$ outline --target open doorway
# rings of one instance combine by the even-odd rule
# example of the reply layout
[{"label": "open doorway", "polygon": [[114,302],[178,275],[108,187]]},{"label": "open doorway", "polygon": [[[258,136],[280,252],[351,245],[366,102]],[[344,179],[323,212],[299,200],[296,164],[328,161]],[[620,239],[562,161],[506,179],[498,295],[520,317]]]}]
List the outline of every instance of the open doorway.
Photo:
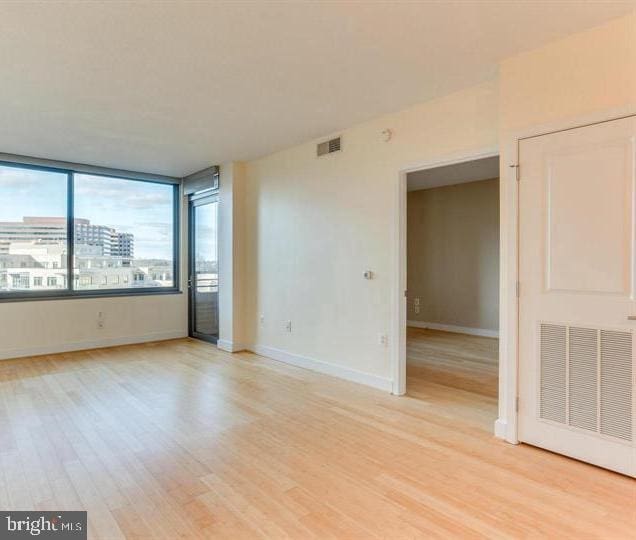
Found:
[{"label": "open doorway", "polygon": [[499,302],[499,159],[497,155],[469,161],[409,172],[406,176],[407,189],[406,254],[407,258],[406,333],[406,393],[414,398],[425,400],[433,406],[439,406],[442,415],[458,417],[475,427],[490,431],[497,417]]}]

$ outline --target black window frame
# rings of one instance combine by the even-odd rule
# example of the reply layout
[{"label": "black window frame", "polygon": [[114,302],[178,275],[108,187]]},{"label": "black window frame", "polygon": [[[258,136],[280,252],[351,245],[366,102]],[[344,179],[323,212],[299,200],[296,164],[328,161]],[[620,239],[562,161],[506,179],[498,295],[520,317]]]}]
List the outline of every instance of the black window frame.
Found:
[{"label": "black window frame", "polygon": [[[165,180],[153,179],[153,175],[128,171],[110,170],[106,168],[71,164],[63,164],[59,166],[35,163],[31,162],[48,161],[35,158],[25,158],[25,162],[0,159],[0,166],[31,170],[60,173],[67,175],[67,207],[66,211],[67,227],[67,240],[66,288],[40,291],[34,290],[9,293],[0,291],[0,303],[85,298],[95,298],[176,294],[182,294],[181,281],[181,247],[180,243],[181,233],[181,185],[178,179]],[[76,174],[118,179],[134,182],[142,182],[173,186],[173,286],[169,287],[119,288],[109,289],[79,290],[75,289],[74,270],[74,247],[75,241],[74,212],[74,180]]]}]

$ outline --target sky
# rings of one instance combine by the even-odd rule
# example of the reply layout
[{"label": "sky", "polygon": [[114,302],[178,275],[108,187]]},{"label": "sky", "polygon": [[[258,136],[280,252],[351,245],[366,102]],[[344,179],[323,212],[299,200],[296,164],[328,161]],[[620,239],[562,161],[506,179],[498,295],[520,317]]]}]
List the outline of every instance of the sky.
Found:
[{"label": "sky", "polygon": [[[172,185],[124,180],[115,178],[75,174],[75,217],[89,219],[92,224],[110,226],[121,232],[129,232],[135,235],[135,258],[172,259]],[[21,221],[24,216],[62,217],[66,215],[66,175],[61,173],[0,166],[0,221]]]}]

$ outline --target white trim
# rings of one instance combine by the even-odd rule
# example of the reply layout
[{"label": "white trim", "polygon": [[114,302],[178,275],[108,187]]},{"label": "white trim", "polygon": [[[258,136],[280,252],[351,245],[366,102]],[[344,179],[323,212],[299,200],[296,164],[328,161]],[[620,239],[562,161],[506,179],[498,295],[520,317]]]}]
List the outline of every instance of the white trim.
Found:
[{"label": "white trim", "polygon": [[172,332],[154,333],[140,336],[114,337],[91,341],[75,342],[56,345],[16,349],[11,349],[0,351],[0,360],[6,360],[18,358],[46,355],[77,351],[96,349],[117,346],[143,343],[183,338],[187,337],[187,333],[182,331],[176,331]]},{"label": "white trim", "polygon": [[388,392],[392,391],[392,382],[390,379],[381,377],[339,366],[330,363],[301,356],[279,349],[267,346],[256,344],[248,347],[248,350],[256,354],[281,362],[321,373],[368,386]]},{"label": "white trim", "polygon": [[465,327],[453,325],[435,323],[409,320],[406,325],[410,327],[429,329],[457,333],[479,336],[485,337],[498,338],[500,333],[496,330],[469,327]]},{"label": "white trim", "polygon": [[247,349],[247,347],[229,340],[219,339],[217,342],[217,348],[224,351],[232,353],[243,351]]},{"label": "white trim", "polygon": [[[446,157],[446,158],[410,164],[398,171],[398,180],[396,184],[394,209],[393,267],[391,291],[391,325],[393,339],[390,341],[393,385],[393,394],[404,395],[406,386],[406,310],[407,306],[405,294],[407,282],[406,275],[407,260],[406,255],[406,226],[407,174],[415,171],[471,161],[501,155],[498,147],[489,147]],[[500,284],[500,289],[505,286],[503,280]]]},{"label": "white trim", "polygon": [[491,147],[483,149],[477,149],[473,152],[463,152],[455,155],[451,155],[441,159],[434,159],[413,163],[400,170],[400,172],[405,174],[422,170],[463,163],[491,157],[495,157],[500,155],[498,147]]},{"label": "white trim", "polygon": [[399,172],[396,188],[396,199],[394,221],[393,257],[396,264],[391,287],[391,300],[392,308],[390,350],[392,385],[392,394],[397,395],[404,395],[406,391],[406,323],[407,313],[406,280],[407,274],[406,263],[407,191],[407,170]]},{"label": "white trim", "polygon": [[498,418],[495,428],[495,434],[511,443],[518,443],[517,434],[517,413],[516,408],[518,352],[517,347],[518,317],[518,300],[516,294],[518,274],[518,192],[517,171],[514,166],[518,164],[517,141],[515,137],[503,141],[500,158],[500,307],[499,328],[500,332],[499,351],[499,369]]},{"label": "white trim", "polygon": [[507,430],[507,426],[506,422],[500,419],[497,419],[494,424],[494,433],[497,438],[506,439]]}]

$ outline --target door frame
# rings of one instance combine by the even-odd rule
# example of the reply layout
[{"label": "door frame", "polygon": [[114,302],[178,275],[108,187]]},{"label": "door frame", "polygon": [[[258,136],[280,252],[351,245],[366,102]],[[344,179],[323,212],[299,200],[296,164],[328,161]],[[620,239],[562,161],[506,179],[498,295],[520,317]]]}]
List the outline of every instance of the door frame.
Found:
[{"label": "door frame", "polygon": [[[194,313],[195,306],[194,297],[194,292],[192,280],[194,273],[195,241],[194,210],[198,206],[212,203],[219,202],[219,196],[218,189],[213,189],[195,193],[189,196],[187,200],[187,208],[188,232],[187,281],[186,285],[188,298],[188,336],[215,344],[218,342],[219,336],[210,336],[196,332],[194,329],[195,320]],[[217,216],[217,268],[219,255],[218,244],[218,213]],[[219,273],[217,269],[217,288],[220,289]],[[217,297],[217,311],[220,307]]]},{"label": "door frame", "polygon": [[499,147],[489,147],[457,154],[440,159],[433,159],[411,164],[399,170],[396,194],[397,202],[394,220],[395,225],[394,250],[394,272],[392,282],[392,321],[391,335],[395,337],[391,341],[392,393],[396,395],[404,395],[406,391],[406,348],[407,302],[406,296],[407,280],[407,255],[406,251],[407,235],[407,174],[413,172],[473,161],[485,158],[500,156]]}]

